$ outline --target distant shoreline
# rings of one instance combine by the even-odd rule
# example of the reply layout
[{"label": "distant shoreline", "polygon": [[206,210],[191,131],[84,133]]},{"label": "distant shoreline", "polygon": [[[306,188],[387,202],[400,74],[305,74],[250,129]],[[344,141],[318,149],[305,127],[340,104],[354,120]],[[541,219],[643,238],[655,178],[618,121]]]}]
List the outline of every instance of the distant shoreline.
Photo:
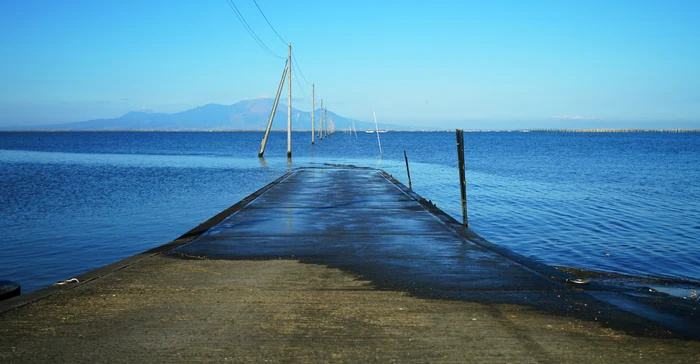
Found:
[{"label": "distant shoreline", "polygon": [[[471,133],[572,133],[700,133],[700,129],[516,129],[490,130],[464,129],[464,132]],[[264,132],[264,130],[163,130],[63,130],[28,129],[24,130],[0,130],[0,133],[24,133],[28,132],[43,133],[129,133],[223,133]],[[409,132],[414,133],[427,132],[452,132],[456,129],[438,129],[434,130],[386,130],[389,132]],[[310,133],[312,130],[293,130],[294,133]],[[271,132],[286,132],[286,130],[271,130]],[[343,131],[336,131],[336,133],[343,133]],[[365,130],[359,130],[361,133]]]}]

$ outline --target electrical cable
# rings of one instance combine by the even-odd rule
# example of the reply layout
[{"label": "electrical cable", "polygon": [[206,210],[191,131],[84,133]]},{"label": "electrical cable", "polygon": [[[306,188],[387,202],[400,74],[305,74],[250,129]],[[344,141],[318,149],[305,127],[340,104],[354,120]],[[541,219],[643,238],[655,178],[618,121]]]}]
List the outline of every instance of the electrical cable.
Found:
[{"label": "electrical cable", "polygon": [[[297,81],[297,83],[302,92],[307,99],[309,97],[304,90],[304,89],[298,79],[298,77],[294,77]],[[295,61],[294,63],[294,58],[292,58],[294,66],[296,66],[295,70],[296,69],[301,75],[301,72],[298,66],[298,63],[297,65]]]},{"label": "electrical cable", "polygon": [[299,82],[297,77],[293,77],[296,81],[297,79],[297,83],[299,87],[302,92],[302,93],[305,97],[306,98],[308,99],[309,97],[304,90],[300,82]]},{"label": "electrical cable", "polygon": [[308,82],[302,72],[300,66],[299,66],[297,61],[296,58],[294,51],[292,49],[293,61],[296,65],[297,69],[301,75],[303,79],[307,84],[307,85],[311,86],[311,83]]},{"label": "electrical cable", "polygon": [[284,44],[286,45],[288,44],[280,35],[275,29],[267,18],[264,13],[261,9],[256,0],[253,0],[253,1],[267,23],[273,31]]},{"label": "electrical cable", "polygon": [[267,52],[274,57],[281,59],[285,59],[285,57],[282,57],[276,54],[268,47],[262,41],[255,33],[246,21],[242,15],[233,2],[233,0],[227,0],[229,5],[236,15],[241,23],[245,26],[244,27],[255,41]]},{"label": "electrical cable", "polygon": [[[232,0],[227,0],[229,5],[245,28],[251,36],[266,52],[275,57],[281,59],[286,59],[282,57],[276,54],[268,47],[264,43],[255,33],[246,21]],[[288,44],[275,29],[262,10],[256,0],[252,0],[267,23],[280,40],[285,44]],[[307,85],[312,86],[305,77],[296,59],[296,56],[292,50],[293,56],[293,64],[288,66],[294,68],[295,68]],[[310,97],[306,93],[297,76],[292,78],[295,78],[300,89],[306,98]]]}]

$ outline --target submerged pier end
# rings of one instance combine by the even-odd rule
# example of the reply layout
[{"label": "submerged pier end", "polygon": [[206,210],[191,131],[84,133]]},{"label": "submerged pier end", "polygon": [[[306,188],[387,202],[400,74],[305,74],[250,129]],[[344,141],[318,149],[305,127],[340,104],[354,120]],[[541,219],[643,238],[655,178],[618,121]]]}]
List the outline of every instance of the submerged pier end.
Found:
[{"label": "submerged pier end", "polygon": [[617,291],[602,285],[584,284],[575,277],[488,242],[385,173],[373,168],[297,168],[171,243],[77,277],[78,282],[48,288],[0,302],[0,362],[289,362],[510,362],[514,363],[609,362],[700,362],[700,325],[694,306],[671,298]]}]

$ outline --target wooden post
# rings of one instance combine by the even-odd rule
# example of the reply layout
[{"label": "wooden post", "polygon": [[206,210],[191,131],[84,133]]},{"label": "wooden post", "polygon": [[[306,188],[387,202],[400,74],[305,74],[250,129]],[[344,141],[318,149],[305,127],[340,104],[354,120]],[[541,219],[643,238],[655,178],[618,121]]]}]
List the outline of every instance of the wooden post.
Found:
[{"label": "wooden post", "polygon": [[271,127],[278,104],[283,87],[286,75],[288,71],[288,66],[285,67],[278,89],[273,105],[269,119],[263,139],[261,143],[261,147],[259,152],[258,157],[262,158],[264,153],[267,141]]},{"label": "wooden post", "polygon": [[465,166],[464,153],[464,135],[463,130],[458,129],[456,130],[457,148],[458,156],[460,180],[460,185],[461,199],[463,219],[463,226],[468,227],[467,207],[466,192]]},{"label": "wooden post", "polygon": [[404,154],[406,166],[408,178],[409,190],[412,190],[412,186],[410,173],[408,160],[407,157],[406,151],[404,149]]}]

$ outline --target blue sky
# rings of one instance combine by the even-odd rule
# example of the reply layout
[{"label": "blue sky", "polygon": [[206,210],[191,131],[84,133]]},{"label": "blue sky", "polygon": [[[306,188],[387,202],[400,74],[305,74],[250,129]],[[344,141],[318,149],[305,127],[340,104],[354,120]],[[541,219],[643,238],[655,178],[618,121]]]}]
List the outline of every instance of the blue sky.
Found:
[{"label": "blue sky", "polygon": [[[325,105],[343,116],[370,121],[373,108],[381,120],[394,124],[480,128],[575,127],[700,127],[700,1],[401,1],[288,1],[256,0],[280,35],[291,44],[306,81],[313,82]],[[209,103],[229,104],[275,92],[285,61],[271,56],[259,47],[239,22],[226,0],[196,1],[25,1],[0,1],[0,125],[31,125],[116,117],[133,110],[174,112]],[[266,45],[283,57],[288,49],[271,30],[251,0],[233,0],[249,24]],[[294,107],[310,110],[310,88],[300,76],[293,84]]]}]

